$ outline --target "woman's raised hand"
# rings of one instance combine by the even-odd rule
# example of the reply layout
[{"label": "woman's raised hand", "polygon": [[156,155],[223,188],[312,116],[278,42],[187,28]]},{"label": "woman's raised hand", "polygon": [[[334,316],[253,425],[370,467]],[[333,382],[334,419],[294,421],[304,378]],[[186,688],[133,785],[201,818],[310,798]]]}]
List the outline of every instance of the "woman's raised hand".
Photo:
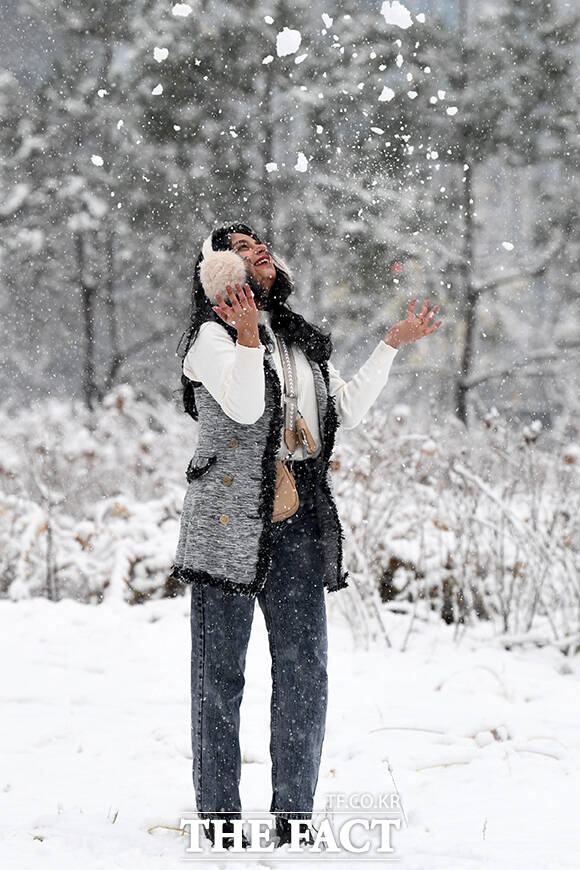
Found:
[{"label": "woman's raised hand", "polygon": [[220,294],[216,293],[218,305],[212,307],[218,316],[225,322],[236,329],[238,333],[238,338],[242,337],[252,339],[258,335],[258,311],[250,285],[246,283],[245,289],[237,282],[235,286],[238,296],[230,284],[226,288],[231,305],[226,302]]},{"label": "woman's raised hand", "polygon": [[402,344],[413,342],[435,331],[440,325],[442,321],[440,320],[434,323],[431,322],[439,306],[434,306],[431,312],[427,313],[429,304],[429,299],[424,303],[420,313],[417,315],[414,314],[414,304],[416,300],[414,297],[409,304],[406,319],[397,323],[390,328],[385,336],[384,341],[397,349]]}]

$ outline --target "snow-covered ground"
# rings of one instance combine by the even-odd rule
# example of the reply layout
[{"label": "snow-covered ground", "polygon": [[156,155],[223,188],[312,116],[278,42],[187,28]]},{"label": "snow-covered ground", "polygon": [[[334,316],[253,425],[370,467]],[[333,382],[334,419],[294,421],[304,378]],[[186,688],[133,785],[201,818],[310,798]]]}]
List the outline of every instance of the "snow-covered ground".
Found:
[{"label": "snow-covered ground", "polygon": [[[436,621],[411,635],[405,653],[398,651],[408,629],[407,617],[387,614],[393,648],[356,649],[336,598],[341,592],[327,596],[329,619],[329,712],[315,810],[322,811],[329,794],[400,793],[406,823],[392,838],[398,865],[409,870],[578,868],[580,839],[576,815],[580,800],[580,661],[550,648],[501,649],[484,623],[454,644],[452,628]],[[184,866],[280,866],[292,856],[282,851],[259,858],[187,856],[187,839],[171,829],[194,810],[189,733],[189,596],[134,606],[111,600],[97,607],[64,600],[56,605],[44,599],[0,603],[1,716],[0,763],[1,828],[0,861],[3,868],[143,870]],[[262,614],[256,604],[242,709],[242,800],[246,810],[267,810],[270,799],[269,727],[270,663]],[[343,863],[342,858],[303,853],[296,860],[305,867]],[[350,862],[361,867],[388,863],[371,854]]]}]

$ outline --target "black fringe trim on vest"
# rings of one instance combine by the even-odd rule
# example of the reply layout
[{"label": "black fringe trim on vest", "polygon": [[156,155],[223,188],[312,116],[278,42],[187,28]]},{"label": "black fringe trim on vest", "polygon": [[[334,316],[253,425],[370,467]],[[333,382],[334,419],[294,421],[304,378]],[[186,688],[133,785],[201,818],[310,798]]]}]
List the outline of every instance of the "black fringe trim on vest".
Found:
[{"label": "black fringe trim on vest", "polygon": [[265,365],[266,395],[268,395],[267,385],[269,381],[272,387],[274,407],[270,422],[266,445],[262,460],[262,483],[258,513],[263,523],[263,528],[259,543],[256,578],[252,585],[257,587],[253,594],[259,593],[265,584],[271,560],[270,556],[273,531],[273,515],[276,480],[276,459],[281,440],[281,434],[283,422],[283,413],[280,381],[276,372],[269,360],[265,357]]},{"label": "black fringe trim on vest", "polygon": [[196,570],[173,565],[167,579],[173,581],[177,581],[183,584],[187,584],[198,583],[211,586],[218,588],[226,594],[241,594],[252,598],[256,593],[250,591],[255,584],[238,583],[220,575],[213,575],[204,571]]},{"label": "black fringe trim on vest", "polygon": [[349,575],[349,571],[343,571],[343,543],[345,539],[344,533],[335,502],[327,478],[331,455],[334,447],[336,433],[339,423],[334,397],[329,394],[329,376],[327,362],[322,360],[319,364],[327,389],[328,403],[323,422],[324,429],[323,438],[323,449],[322,453],[320,485],[327,497],[335,524],[336,531],[338,535],[337,547],[338,557],[336,585],[330,586],[326,584],[329,593],[349,586],[347,579]]}]

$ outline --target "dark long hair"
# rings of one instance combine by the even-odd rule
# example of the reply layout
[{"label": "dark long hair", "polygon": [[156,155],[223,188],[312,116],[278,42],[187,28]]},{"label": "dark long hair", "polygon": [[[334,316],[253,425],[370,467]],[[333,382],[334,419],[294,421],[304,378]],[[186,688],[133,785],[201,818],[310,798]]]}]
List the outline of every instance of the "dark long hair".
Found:
[{"label": "dark long hair", "polygon": [[[295,288],[290,271],[282,259],[272,252],[268,246],[276,271],[276,280],[268,292],[266,305],[271,314],[271,328],[288,342],[297,344],[309,358],[319,363],[328,360],[332,351],[332,341],[330,333],[326,334],[290,308],[286,301]],[[198,334],[201,324],[209,320],[217,322],[227,331],[234,341],[238,338],[236,328],[225,323],[212,309],[212,303],[206,294],[200,280],[200,266],[204,256],[200,252],[194,267],[189,324],[181,338],[176,351],[182,362]],[[215,250],[231,250],[230,237],[232,233],[244,233],[261,244],[262,240],[251,227],[241,222],[233,222],[212,230],[212,245]],[[181,377],[184,411],[194,419],[199,419],[195,400],[195,386],[202,382],[190,380],[182,371]],[[267,331],[262,323],[258,327],[261,342],[270,352],[275,349]],[[254,279],[250,276],[247,280],[257,297],[262,295]]]}]

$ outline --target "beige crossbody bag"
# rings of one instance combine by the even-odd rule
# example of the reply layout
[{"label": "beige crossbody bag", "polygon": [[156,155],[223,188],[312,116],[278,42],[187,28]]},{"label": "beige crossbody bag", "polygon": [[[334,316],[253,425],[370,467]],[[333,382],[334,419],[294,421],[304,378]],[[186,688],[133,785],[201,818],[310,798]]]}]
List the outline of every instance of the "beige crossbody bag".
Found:
[{"label": "beige crossbody bag", "polygon": [[301,415],[297,406],[297,380],[294,354],[292,349],[281,336],[276,335],[284,372],[284,392],[285,420],[284,439],[289,452],[285,459],[276,461],[277,476],[272,521],[276,522],[291,517],[299,508],[299,497],[293,473],[287,465],[287,461],[295,450],[299,439],[309,453],[315,452],[316,446],[305,420]]}]

